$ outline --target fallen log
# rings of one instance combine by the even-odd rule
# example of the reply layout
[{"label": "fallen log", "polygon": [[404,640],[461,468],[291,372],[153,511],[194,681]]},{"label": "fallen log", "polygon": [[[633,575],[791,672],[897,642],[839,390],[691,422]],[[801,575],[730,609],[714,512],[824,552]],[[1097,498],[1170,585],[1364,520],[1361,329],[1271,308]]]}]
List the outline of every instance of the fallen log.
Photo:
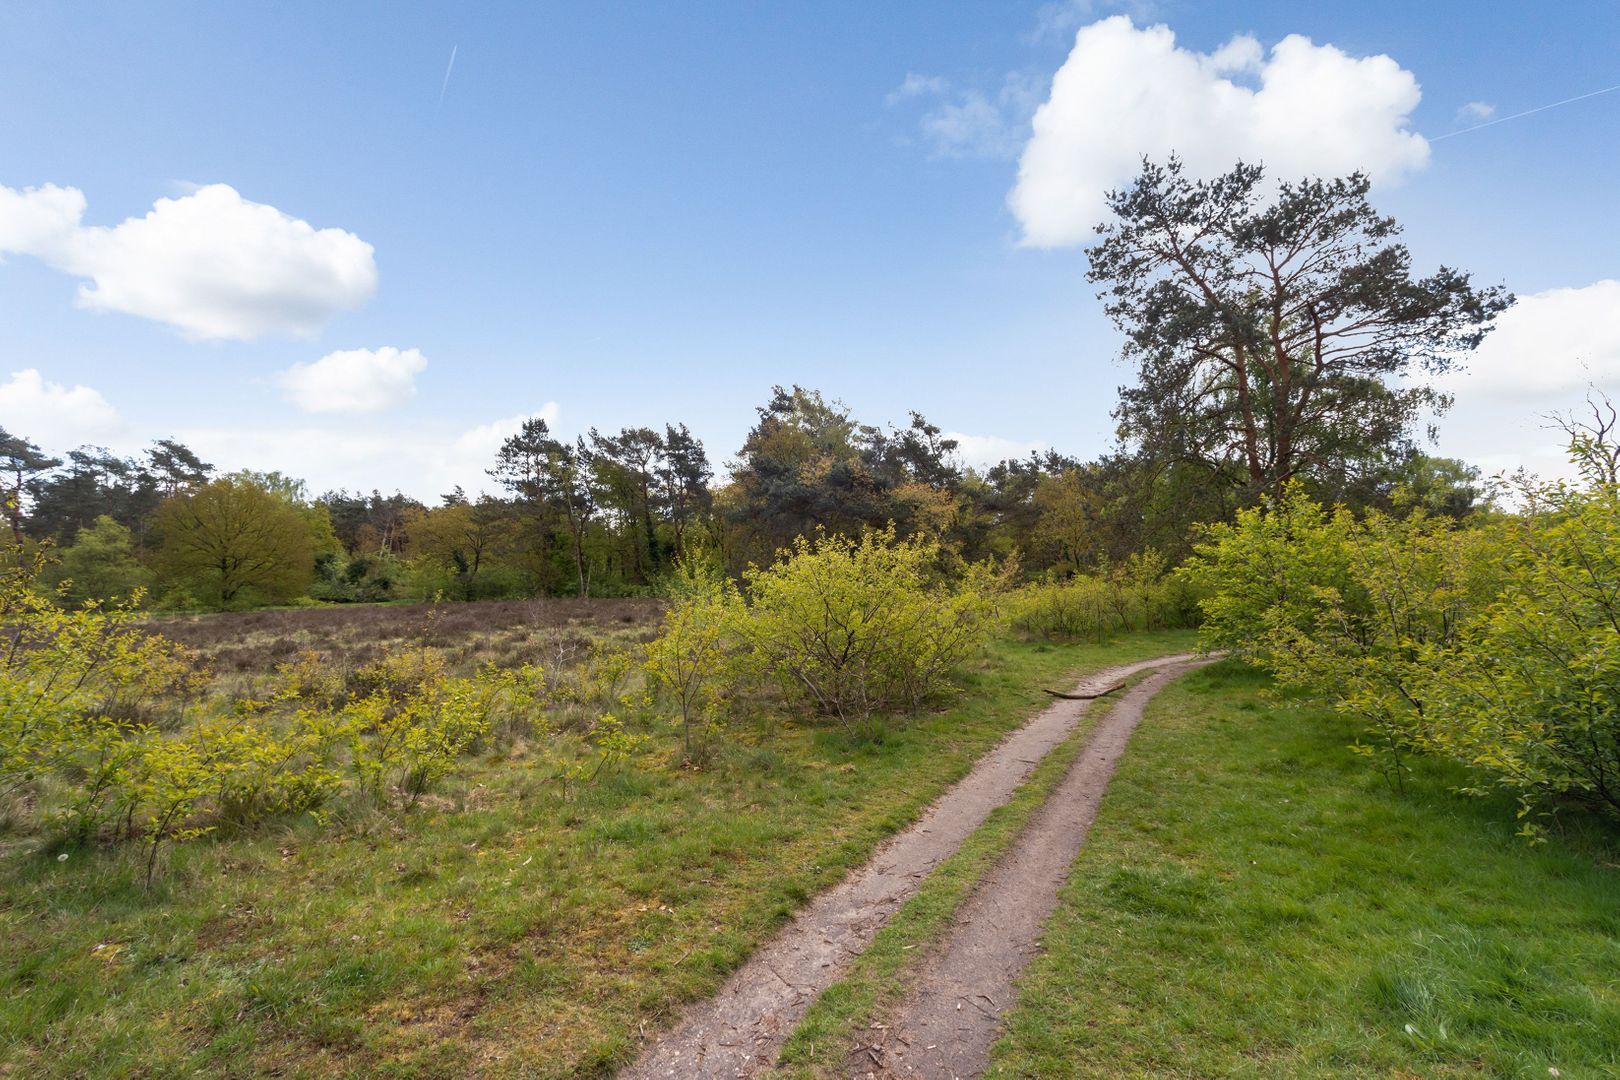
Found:
[{"label": "fallen log", "polygon": [[1092,692],[1074,693],[1068,693],[1042,688],[1044,692],[1056,698],[1066,700],[1091,700],[1102,697],[1120,689],[1126,684],[1122,681],[1109,686],[1103,689]]}]

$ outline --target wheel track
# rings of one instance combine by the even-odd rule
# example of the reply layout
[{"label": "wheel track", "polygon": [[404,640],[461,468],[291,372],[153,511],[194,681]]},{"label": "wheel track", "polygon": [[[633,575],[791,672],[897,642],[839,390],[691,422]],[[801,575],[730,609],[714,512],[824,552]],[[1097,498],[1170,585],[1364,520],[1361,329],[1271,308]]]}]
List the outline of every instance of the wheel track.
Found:
[{"label": "wheel track", "polygon": [[[870,861],[815,899],[729,978],[715,995],[689,1007],[674,1027],[649,1040],[638,1059],[620,1073],[621,1080],[730,1078],[751,1076],[772,1065],[783,1043],[819,993],[834,982],[928,874],[958,849],[995,809],[1007,802],[1044,756],[1065,740],[1083,717],[1090,702],[1059,699],[980,758],[971,771],[925,811],[917,821],[879,846]],[[1183,654],[1114,667],[1087,677],[1073,692],[1094,692],[1142,671],[1189,664],[1193,657]]]},{"label": "wheel track", "polygon": [[905,997],[883,1026],[884,1040],[851,1053],[846,1066],[851,1077],[939,1079],[978,1077],[989,1067],[991,1047],[1001,1031],[1000,1018],[1016,997],[1016,979],[1038,951],[1041,932],[1058,905],[1060,893],[1081,850],[1118,761],[1152,697],[1170,681],[1205,662],[1180,662],[1163,668],[1128,691],[1090,733],[1081,752],[1064,777],[991,870],[977,884],[955,914],[950,927],[910,976]]}]

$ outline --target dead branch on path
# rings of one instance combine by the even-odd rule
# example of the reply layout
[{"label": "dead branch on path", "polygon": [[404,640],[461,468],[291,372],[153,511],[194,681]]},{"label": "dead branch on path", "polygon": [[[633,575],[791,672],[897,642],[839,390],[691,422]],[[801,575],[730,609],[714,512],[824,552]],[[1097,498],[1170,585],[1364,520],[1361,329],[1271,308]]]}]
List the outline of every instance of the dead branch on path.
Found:
[{"label": "dead branch on path", "polygon": [[1067,693],[1043,688],[1043,692],[1056,698],[1066,700],[1091,700],[1102,697],[1122,688],[1126,683],[1122,681],[1100,690],[1080,693]]}]

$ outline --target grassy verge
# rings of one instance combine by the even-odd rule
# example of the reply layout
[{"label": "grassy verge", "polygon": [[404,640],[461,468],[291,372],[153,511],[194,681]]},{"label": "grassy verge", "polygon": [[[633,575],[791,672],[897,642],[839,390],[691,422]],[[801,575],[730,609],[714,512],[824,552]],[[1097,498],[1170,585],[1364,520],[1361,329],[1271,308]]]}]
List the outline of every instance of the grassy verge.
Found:
[{"label": "grassy verge", "polygon": [[948,928],[957,909],[981,879],[992,868],[1062,780],[1091,731],[1113,704],[1100,700],[1094,703],[1068,738],[1044,758],[1007,804],[994,810],[986,822],[967,839],[956,853],[939,866],[851,965],[849,972],[820,995],[784,1046],[775,1075],[796,1080],[843,1075],[851,1048],[880,1040],[881,1032],[871,1027],[905,996],[905,973]]},{"label": "grassy verge", "polygon": [[1121,765],[1045,939],[1046,952],[1030,967],[995,1058],[994,1076],[1476,1076],[1620,1076],[1620,869],[1615,836],[1577,831],[1534,847],[1515,837],[1511,805],[1453,795],[1461,776],[1428,763],[1397,793],[1348,749],[1354,728],[1325,710],[1288,710],[1261,699],[1262,677],[1230,662],[1195,673],[1158,696]]},{"label": "grassy verge", "polygon": [[1074,672],[1186,648],[1186,634],[1126,637],[1110,645],[1063,648],[1005,643],[970,678],[956,707],[897,728],[876,742],[855,743],[831,729],[765,720],[731,733],[710,768],[694,774],[654,756],[565,798],[522,753],[477,763],[461,783],[413,813],[359,815],[323,826],[311,821],[177,848],[168,872],[149,893],[129,852],[72,852],[66,862],[35,850],[0,853],[0,1073],[23,1075],[449,1075],[578,1076],[604,1072],[633,1053],[638,1026],[661,1024],[680,1003],[709,992],[807,896],[831,883],[916,813],[1040,703],[1039,685]]}]

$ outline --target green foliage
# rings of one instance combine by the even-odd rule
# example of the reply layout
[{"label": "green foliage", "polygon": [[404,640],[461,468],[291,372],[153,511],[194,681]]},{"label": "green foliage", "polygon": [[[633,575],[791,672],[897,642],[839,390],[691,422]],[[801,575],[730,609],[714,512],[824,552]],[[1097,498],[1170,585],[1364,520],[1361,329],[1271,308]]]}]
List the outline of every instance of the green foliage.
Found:
[{"label": "green foliage", "polygon": [[347,711],[356,732],[351,758],[353,767],[362,784],[375,795],[383,796],[391,783],[413,804],[453,768],[457,760],[489,735],[499,682],[496,677],[448,678],[430,671],[417,680],[382,689],[352,703]]},{"label": "green foliage", "polygon": [[488,591],[490,572],[501,568],[501,561],[517,546],[519,529],[517,522],[499,502],[485,496],[476,502],[461,501],[413,515],[408,519],[409,548],[418,576],[425,581],[430,578],[450,595],[468,599],[497,594]]},{"label": "green foliage", "polygon": [[132,533],[128,528],[107,515],[101,515],[90,526],[80,529],[73,544],[60,551],[56,565],[50,568],[49,577],[59,583],[66,598],[79,603],[94,601],[125,601],[138,592],[144,593],[153,583],[152,575],[136,556]]},{"label": "green foliage", "polygon": [[[44,555],[28,557],[15,549],[5,554],[0,579],[0,623],[5,661],[0,666],[0,799],[24,795],[29,812],[74,842],[128,840],[142,843],[149,882],[163,844],[196,839],[227,825],[244,828],[272,817],[322,812],[353,776],[366,792],[382,798],[397,790],[413,805],[489,735],[498,708],[515,711],[538,690],[539,674],[531,668],[451,678],[440,653],[424,647],[396,652],[345,677],[308,651],[280,665],[266,698],[243,697],[195,718],[160,723],[148,718],[160,701],[183,712],[206,678],[182,649],[133,625],[139,593],[124,607],[66,607],[36,586]],[[634,743],[613,722],[600,738],[604,753],[620,761]]]},{"label": "green foliage", "polygon": [[863,724],[879,711],[917,708],[946,689],[952,672],[985,644],[996,623],[1003,580],[987,563],[964,567],[953,584],[940,573],[942,553],[937,541],[897,538],[892,527],[854,539],[822,534],[813,541],[800,537],[768,567],[751,567],[746,577],[749,604],[734,607],[733,629],[759,673],[774,679],[787,697],[849,724]]},{"label": "green foliage", "polygon": [[190,694],[192,674],[183,651],[133,627],[138,593],[125,606],[67,608],[36,586],[44,556],[10,548],[0,555],[0,648],[0,798],[9,795],[43,775],[74,765],[82,756],[115,755],[106,740],[118,737],[120,703],[166,694],[182,701]]},{"label": "green foliage", "polygon": [[211,770],[209,793],[221,819],[246,825],[274,816],[320,810],[340,791],[343,779],[339,756],[353,729],[348,716],[321,708],[300,708],[280,724],[261,716],[211,717],[186,730],[183,741],[195,744]]},{"label": "green foliage", "polygon": [[1400,777],[1402,751],[1433,745],[1428,733],[1450,722],[1430,699],[1445,655],[1467,637],[1473,622],[1501,589],[1500,532],[1488,527],[1458,529],[1452,521],[1416,512],[1401,520],[1376,512],[1357,524],[1339,516],[1348,527],[1344,549],[1349,588],[1318,590],[1311,599],[1316,607],[1309,623],[1273,612],[1265,635],[1264,658],[1280,682],[1332,698],[1340,710],[1365,720],[1394,778]]},{"label": "green foliage", "polygon": [[1263,500],[1259,505],[1239,511],[1232,522],[1210,526],[1195,555],[1177,573],[1199,593],[1202,615],[1201,636],[1207,646],[1260,662],[1269,654],[1272,632],[1310,633],[1326,605],[1363,602],[1350,570],[1352,538],[1357,528],[1353,516],[1343,509],[1328,510],[1309,498],[1299,485],[1290,485],[1279,500]]},{"label": "green foliage", "polygon": [[[702,736],[717,724],[715,684],[723,680],[735,645],[734,622],[742,616],[740,597],[728,580],[687,568],[683,565],[675,597],[666,612],[661,633],[648,647],[645,661],[648,672],[674,697],[681,716],[684,754],[689,762],[702,753]],[[694,744],[694,729],[700,737]]]},{"label": "green foliage", "polygon": [[936,541],[898,538],[892,527],[854,539],[822,533],[813,541],[802,537],[767,567],[751,566],[746,576],[746,598],[711,563],[699,558],[684,564],[668,584],[671,599],[660,636],[646,648],[645,668],[657,684],[673,697],[682,723],[684,752],[689,762],[706,751],[702,737],[716,727],[724,702],[755,687],[773,687],[786,701],[861,729],[879,712],[914,712],[949,689],[954,672],[985,645],[999,621],[1000,602],[1013,566],[998,572],[988,563],[947,568],[948,557]]},{"label": "green foliage", "polygon": [[447,678],[445,658],[437,651],[424,645],[394,651],[372,663],[358,668],[348,678],[349,691],[359,697],[374,697],[385,702],[397,702],[429,692]]},{"label": "green foliage", "polygon": [[1522,795],[1527,813],[1541,795],[1570,797],[1620,817],[1620,486],[1596,481],[1582,490],[1560,484],[1536,488],[1537,509],[1506,527],[1505,580],[1498,598],[1460,633],[1455,645],[1437,657],[1424,688],[1435,720],[1425,735],[1429,748],[1474,766],[1497,784]]},{"label": "green foliage", "polygon": [[1293,488],[1278,502],[1242,512],[1232,524],[1215,527],[1180,574],[1203,592],[1205,644],[1230,650],[1265,667],[1286,686],[1305,689],[1364,722],[1390,776],[1400,779],[1404,754],[1421,751],[1456,760],[1474,769],[1484,785],[1505,787],[1520,797],[1523,817],[1572,799],[1620,816],[1620,488],[1590,471],[1585,485],[1520,483],[1521,514],[1463,525],[1416,509],[1403,519],[1372,511],[1359,521],[1343,509],[1327,511]]},{"label": "green foliage", "polygon": [[732,536],[733,567],[741,567],[749,558],[764,559],[820,529],[849,536],[893,523],[901,534],[935,534],[950,524],[955,512],[954,496],[961,478],[954,456],[958,444],[914,411],[906,428],[888,430],[856,421],[846,406],[800,386],[776,387],[740,450],[730,486],[723,492],[720,509]]},{"label": "green foliage", "polygon": [[153,738],[131,747],[133,760],[131,767],[118,778],[122,802],[126,807],[131,833],[137,811],[144,809],[146,814],[143,836],[147,852],[145,880],[150,885],[161,845],[166,841],[180,841],[194,839],[209,832],[212,826],[193,823],[193,815],[213,784],[213,769],[197,740]]},{"label": "green foliage", "polygon": [[1110,634],[1142,629],[1186,628],[1195,624],[1197,612],[1192,590],[1187,580],[1168,574],[1165,559],[1152,550],[1134,555],[1118,565],[1105,565],[1094,575],[1079,574],[1064,580],[1028,584],[1011,593],[1006,605],[1011,626],[1025,635],[1055,641],[1100,640]]},{"label": "green foliage", "polygon": [[1088,279],[1101,287],[1107,312],[1126,338],[1124,355],[1138,370],[1138,384],[1123,388],[1116,413],[1122,432],[1159,460],[1196,462],[1208,467],[1212,480],[1275,496],[1294,479],[1337,493],[1409,446],[1408,432],[1424,411],[1445,409],[1450,400],[1422,379],[1445,371],[1480,341],[1514,298],[1497,288],[1474,289],[1466,274],[1445,266],[1426,278],[1415,277],[1395,220],[1379,215],[1368,201],[1370,182],[1364,174],[1267,184],[1260,165],[1242,164],[1211,180],[1194,180],[1174,157],[1165,165],[1146,161],[1134,184],[1107,197],[1111,217],[1090,249]]},{"label": "green foliage", "polygon": [[161,539],[157,563],[167,580],[187,587],[203,602],[226,608],[252,599],[282,603],[304,593],[312,579],[317,538],[312,530],[310,508],[291,505],[280,491],[262,487],[248,477],[232,476],[213,481],[194,492],[178,494],[159,505],[154,524]]},{"label": "green foliage", "polygon": [[[409,574],[408,566],[389,552],[347,557],[341,554],[317,555],[313,580],[308,594],[313,600],[340,602],[381,602],[396,598],[404,592],[404,586]],[[429,589],[428,595],[443,590]]]}]

